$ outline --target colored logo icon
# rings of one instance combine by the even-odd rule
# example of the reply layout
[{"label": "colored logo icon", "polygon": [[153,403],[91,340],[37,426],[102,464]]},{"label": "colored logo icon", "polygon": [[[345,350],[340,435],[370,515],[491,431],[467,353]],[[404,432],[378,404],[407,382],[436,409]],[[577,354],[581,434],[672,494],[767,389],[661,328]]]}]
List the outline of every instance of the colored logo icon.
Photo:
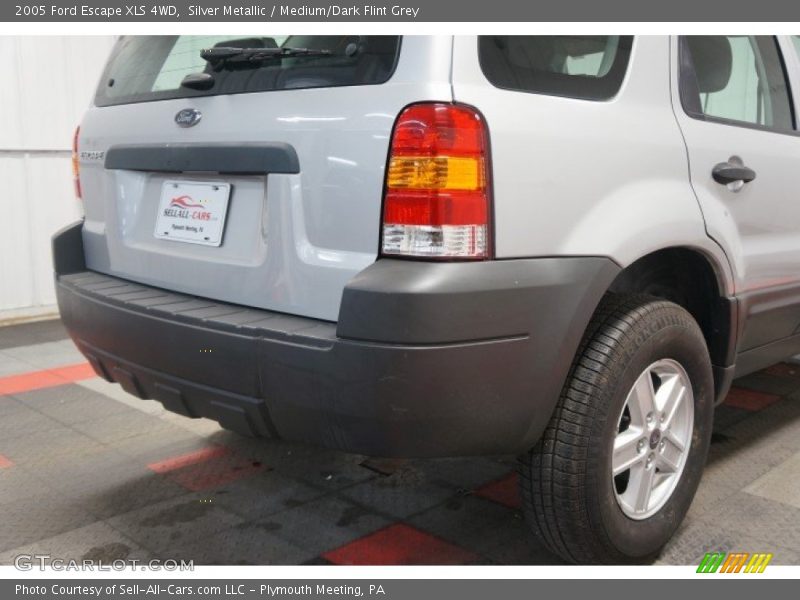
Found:
[{"label": "colored logo icon", "polygon": [[763,573],[773,557],[773,553],[752,553],[736,552],[727,554],[723,552],[716,552],[712,553],[706,553],[699,565],[696,572],[701,573]]}]

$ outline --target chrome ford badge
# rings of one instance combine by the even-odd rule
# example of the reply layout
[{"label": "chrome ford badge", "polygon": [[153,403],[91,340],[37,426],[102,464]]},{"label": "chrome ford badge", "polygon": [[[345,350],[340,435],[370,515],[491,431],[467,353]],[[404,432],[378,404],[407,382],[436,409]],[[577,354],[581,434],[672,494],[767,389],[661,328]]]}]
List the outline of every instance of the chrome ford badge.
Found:
[{"label": "chrome ford badge", "polygon": [[181,127],[186,128],[196,125],[202,119],[202,114],[200,111],[193,108],[187,108],[181,110],[176,114],[174,119],[176,124]]}]

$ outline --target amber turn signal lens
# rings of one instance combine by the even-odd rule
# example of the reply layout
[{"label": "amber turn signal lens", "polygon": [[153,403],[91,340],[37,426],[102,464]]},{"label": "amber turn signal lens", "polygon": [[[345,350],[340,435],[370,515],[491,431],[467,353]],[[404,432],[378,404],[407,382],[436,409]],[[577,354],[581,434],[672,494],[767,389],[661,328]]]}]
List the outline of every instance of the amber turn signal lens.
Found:
[{"label": "amber turn signal lens", "polygon": [[482,189],[484,185],[482,159],[477,157],[449,157],[397,156],[391,158],[387,179],[387,187],[397,189],[415,189],[462,190],[473,191]]}]

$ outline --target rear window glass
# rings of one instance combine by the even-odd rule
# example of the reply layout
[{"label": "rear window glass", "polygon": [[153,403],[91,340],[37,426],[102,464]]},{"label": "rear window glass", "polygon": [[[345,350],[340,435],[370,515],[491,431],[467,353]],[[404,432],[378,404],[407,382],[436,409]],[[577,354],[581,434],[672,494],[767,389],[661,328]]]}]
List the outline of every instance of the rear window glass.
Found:
[{"label": "rear window glass", "polygon": [[[393,73],[399,52],[400,36],[291,36],[241,37],[229,36],[131,36],[122,38],[115,47],[107,64],[96,94],[95,103],[100,106],[168,99],[277,90],[379,84],[388,80]],[[225,60],[207,61],[200,54],[204,50],[222,48],[245,49],[240,53]],[[201,75],[202,83],[189,88],[182,84],[187,77]],[[273,55],[277,49],[285,49],[287,55],[279,58]]]},{"label": "rear window glass", "polygon": [[479,54],[481,67],[488,80],[497,87],[511,90],[592,100],[604,100],[613,97],[620,89],[628,64],[632,43],[632,36],[480,36],[479,41]]}]

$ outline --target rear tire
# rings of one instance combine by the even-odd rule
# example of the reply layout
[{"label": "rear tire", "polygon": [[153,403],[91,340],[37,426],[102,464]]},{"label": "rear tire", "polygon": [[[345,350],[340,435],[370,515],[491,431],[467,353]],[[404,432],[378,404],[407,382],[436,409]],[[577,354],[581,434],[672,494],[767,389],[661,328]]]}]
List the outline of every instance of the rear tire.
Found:
[{"label": "rear tire", "polygon": [[708,350],[700,328],[689,313],[676,304],[646,296],[606,295],[587,329],[553,415],[539,443],[520,461],[520,481],[525,517],[534,533],[550,550],[570,562],[624,564],[652,562],[683,520],[700,482],[710,442],[713,414],[713,379]]}]

